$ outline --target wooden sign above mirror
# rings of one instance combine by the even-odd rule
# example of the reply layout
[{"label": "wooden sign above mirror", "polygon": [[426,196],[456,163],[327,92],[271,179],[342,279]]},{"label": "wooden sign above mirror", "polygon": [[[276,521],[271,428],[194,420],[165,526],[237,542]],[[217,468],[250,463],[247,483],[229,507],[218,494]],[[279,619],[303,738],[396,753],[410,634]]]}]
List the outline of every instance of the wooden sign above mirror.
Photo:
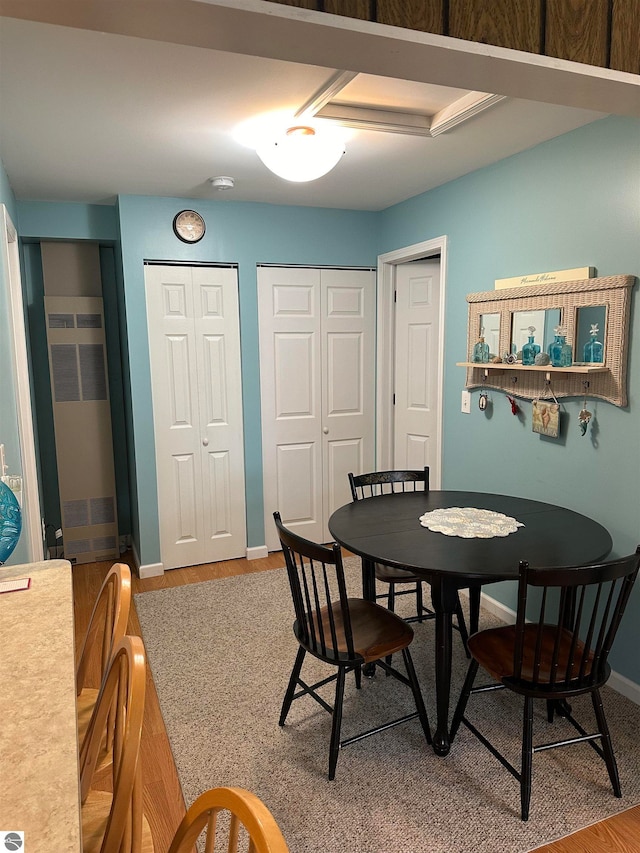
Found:
[{"label": "wooden sign above mirror", "polygon": [[[469,294],[467,361],[457,363],[467,368],[466,388],[487,387],[505,391],[520,398],[533,399],[548,391],[550,382],[555,397],[585,396],[603,399],[617,406],[627,406],[627,364],[631,290],[637,279],[630,274],[560,282]],[[522,349],[528,333],[535,338],[543,354],[558,326],[572,350],[572,366],[557,367],[522,364]],[[487,341],[490,361],[477,364],[473,358],[474,348],[481,336]]]}]

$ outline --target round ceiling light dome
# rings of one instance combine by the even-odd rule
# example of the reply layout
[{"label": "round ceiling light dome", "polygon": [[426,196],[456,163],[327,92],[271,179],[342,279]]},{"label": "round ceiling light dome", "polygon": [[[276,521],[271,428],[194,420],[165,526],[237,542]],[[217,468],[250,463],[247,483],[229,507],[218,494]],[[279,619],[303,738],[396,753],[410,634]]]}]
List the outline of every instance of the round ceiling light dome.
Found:
[{"label": "round ceiling light dome", "polygon": [[262,161],[273,173],[286,180],[294,182],[308,182],[323,176],[333,169],[345,153],[345,144],[338,134],[325,131],[320,131],[308,126],[295,126],[287,129],[283,135],[275,139],[271,139],[257,146],[256,151]]}]

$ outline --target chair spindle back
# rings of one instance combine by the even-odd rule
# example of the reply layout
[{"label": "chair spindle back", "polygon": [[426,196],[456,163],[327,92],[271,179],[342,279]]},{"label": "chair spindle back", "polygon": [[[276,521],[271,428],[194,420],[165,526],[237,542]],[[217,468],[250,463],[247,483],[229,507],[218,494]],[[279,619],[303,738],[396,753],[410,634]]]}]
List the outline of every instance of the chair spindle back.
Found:
[{"label": "chair spindle back", "polygon": [[[555,569],[531,567],[525,560],[520,563],[520,569],[514,657],[514,680],[547,694],[555,690],[566,694],[567,690],[581,692],[605,683],[610,671],[607,659],[640,566],[640,545],[634,555],[596,565]],[[531,592],[537,588],[537,595]]]},{"label": "chair spindle back", "polygon": [[336,543],[329,547],[316,544],[293,533],[282,525],[280,514],[274,511],[274,518],[285,558],[296,618],[294,631],[300,644],[319,657],[331,663],[355,659],[349,607],[340,546]]},{"label": "chair spindle back", "polygon": [[348,474],[353,501],[370,497],[399,492],[424,490],[429,491],[429,468],[425,466],[424,470],[398,470],[375,472],[358,475]]}]

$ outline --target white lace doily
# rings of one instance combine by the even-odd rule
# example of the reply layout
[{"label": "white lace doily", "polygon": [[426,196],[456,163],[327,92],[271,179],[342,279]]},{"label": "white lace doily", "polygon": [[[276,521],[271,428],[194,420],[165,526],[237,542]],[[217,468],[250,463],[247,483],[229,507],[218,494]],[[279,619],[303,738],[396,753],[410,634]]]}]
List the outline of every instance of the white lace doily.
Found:
[{"label": "white lace doily", "polygon": [[482,538],[505,537],[525,525],[513,518],[497,512],[470,507],[463,508],[457,507],[450,508],[438,509],[426,513],[420,517],[420,524],[433,531],[439,532],[449,536],[457,536],[463,538]]}]

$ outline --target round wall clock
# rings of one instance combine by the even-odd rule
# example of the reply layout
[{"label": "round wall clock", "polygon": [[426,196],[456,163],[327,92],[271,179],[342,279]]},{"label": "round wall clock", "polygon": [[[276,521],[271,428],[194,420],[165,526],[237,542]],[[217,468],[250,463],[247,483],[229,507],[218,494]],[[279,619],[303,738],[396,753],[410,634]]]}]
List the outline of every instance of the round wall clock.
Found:
[{"label": "round wall clock", "polygon": [[173,221],[173,228],[174,232],[179,239],[187,243],[195,243],[203,238],[205,231],[205,224],[204,220],[200,214],[193,210],[181,210],[175,217]]}]

